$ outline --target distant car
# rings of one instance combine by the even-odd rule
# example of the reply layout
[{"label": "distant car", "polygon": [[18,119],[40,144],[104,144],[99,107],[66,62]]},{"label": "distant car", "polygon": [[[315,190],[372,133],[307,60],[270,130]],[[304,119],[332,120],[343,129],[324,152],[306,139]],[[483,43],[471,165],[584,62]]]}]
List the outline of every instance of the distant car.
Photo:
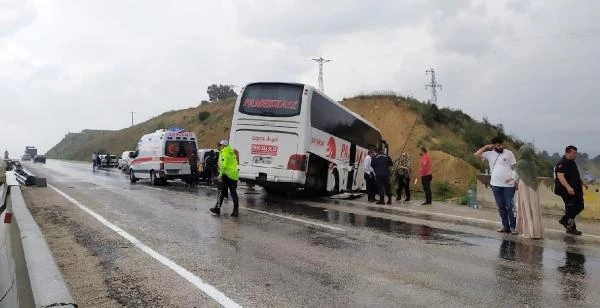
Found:
[{"label": "distant car", "polygon": [[114,155],[110,155],[107,162],[107,155],[103,154],[98,156],[101,158],[101,167],[117,167],[118,165],[118,160],[116,156]]},{"label": "distant car", "polygon": [[31,161],[32,159],[31,155],[27,154],[24,154],[21,159],[23,161]]},{"label": "distant car", "polygon": [[121,156],[118,160],[118,168],[127,172],[128,172],[129,166],[130,163],[132,159],[130,153],[134,153],[136,151],[124,151]]},{"label": "distant car", "polygon": [[46,159],[45,155],[36,155],[33,160],[34,163],[38,162],[46,164],[44,163],[46,163]]}]

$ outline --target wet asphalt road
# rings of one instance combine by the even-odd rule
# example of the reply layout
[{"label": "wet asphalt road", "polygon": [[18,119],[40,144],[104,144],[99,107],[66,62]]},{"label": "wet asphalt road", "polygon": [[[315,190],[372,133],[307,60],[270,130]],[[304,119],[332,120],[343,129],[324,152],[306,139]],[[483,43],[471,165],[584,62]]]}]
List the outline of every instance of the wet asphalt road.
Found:
[{"label": "wet asphalt road", "polygon": [[[58,188],[158,252],[213,286],[239,305],[250,307],[389,307],[412,306],[538,306],[542,307],[599,306],[600,296],[596,290],[600,287],[600,251],[596,244],[584,242],[570,236],[562,240],[527,241],[513,236],[495,234],[487,230],[440,223],[410,217],[356,214],[351,203],[301,197],[277,198],[239,188],[242,207],[239,218],[228,217],[232,204],[224,204],[225,215],[218,217],[209,215],[208,210],[215,202],[216,190],[204,187],[190,192],[182,183],[173,182],[166,186],[152,186],[144,180],[131,185],[126,175],[117,170],[92,172],[88,164],[48,160],[47,165],[25,164],[26,168],[35,174],[47,178],[48,183]],[[215,301],[175,273],[165,274],[165,266],[152,259],[128,260],[129,268],[120,268],[125,272],[145,272],[144,276],[156,280],[162,291],[182,299],[186,306],[218,306]],[[111,258],[138,258],[129,253],[120,254],[106,247],[95,252],[102,257],[103,251],[111,252]]]}]

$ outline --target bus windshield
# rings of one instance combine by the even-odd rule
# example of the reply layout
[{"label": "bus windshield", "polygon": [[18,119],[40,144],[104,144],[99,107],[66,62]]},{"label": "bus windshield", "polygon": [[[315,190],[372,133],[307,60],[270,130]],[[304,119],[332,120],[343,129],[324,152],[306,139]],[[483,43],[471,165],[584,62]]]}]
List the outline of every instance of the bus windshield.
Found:
[{"label": "bus windshield", "polygon": [[239,111],[244,114],[250,115],[274,117],[289,117],[298,115],[300,111],[303,87],[302,85],[298,85],[278,83],[261,83],[257,84],[252,84],[246,87],[243,94],[240,102]]},{"label": "bus windshield", "polygon": [[197,151],[195,141],[170,141],[170,140],[166,142],[165,151],[165,155],[169,157],[189,157],[193,153]]}]

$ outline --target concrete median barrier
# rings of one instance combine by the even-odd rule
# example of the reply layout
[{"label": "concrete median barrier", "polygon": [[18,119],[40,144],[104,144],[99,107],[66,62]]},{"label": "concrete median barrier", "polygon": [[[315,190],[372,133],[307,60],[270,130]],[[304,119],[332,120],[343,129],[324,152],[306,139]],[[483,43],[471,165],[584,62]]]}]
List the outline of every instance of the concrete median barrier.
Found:
[{"label": "concrete median barrier", "polygon": [[0,308],[7,307],[77,307],[48,246],[38,226],[31,215],[25,203],[18,183],[12,174],[7,172],[7,183],[3,187],[6,197],[6,204],[5,209],[0,216],[2,225],[0,229],[0,270],[2,274],[0,280]]}]

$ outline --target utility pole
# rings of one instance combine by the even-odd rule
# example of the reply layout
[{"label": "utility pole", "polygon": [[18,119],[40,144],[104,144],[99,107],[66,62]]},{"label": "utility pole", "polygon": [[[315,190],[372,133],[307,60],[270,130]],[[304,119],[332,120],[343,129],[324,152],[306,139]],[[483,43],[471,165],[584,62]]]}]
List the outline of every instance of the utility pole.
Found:
[{"label": "utility pole", "polygon": [[425,85],[425,88],[431,87],[432,92],[432,96],[431,101],[433,104],[437,104],[437,92],[436,88],[442,88],[442,85],[438,84],[436,81],[435,75],[435,71],[433,69],[429,69],[425,71],[427,76],[430,72],[431,74],[431,81],[430,83]]},{"label": "utility pole", "polygon": [[131,116],[131,128],[134,124],[133,116],[134,112],[130,112]]},{"label": "utility pole", "polygon": [[323,76],[323,63],[330,62],[333,60],[325,59],[322,57],[321,57],[317,59],[311,59],[319,63],[319,78],[318,76],[319,90],[322,92],[324,92]]}]

